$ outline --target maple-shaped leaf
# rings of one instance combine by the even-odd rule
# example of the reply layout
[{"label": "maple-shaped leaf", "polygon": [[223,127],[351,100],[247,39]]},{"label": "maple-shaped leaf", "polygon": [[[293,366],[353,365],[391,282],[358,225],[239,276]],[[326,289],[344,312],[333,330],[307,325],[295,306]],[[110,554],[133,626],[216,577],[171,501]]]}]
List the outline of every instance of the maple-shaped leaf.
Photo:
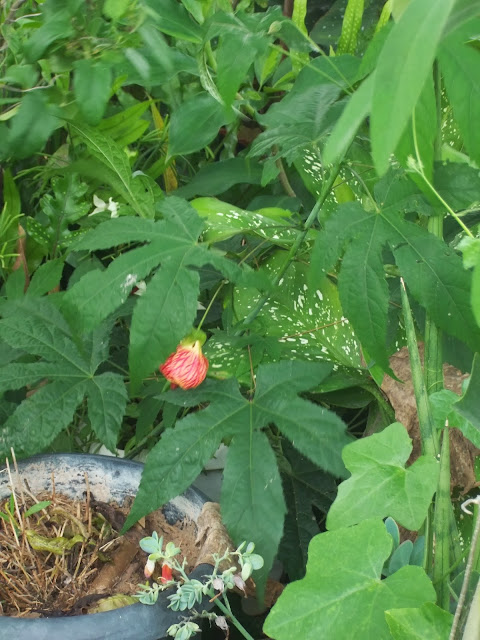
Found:
[{"label": "maple-shaped leaf", "polygon": [[343,640],[354,637],[358,640],[387,640],[391,637],[385,618],[385,610],[421,607],[426,602],[434,602],[436,597],[434,588],[423,569],[416,566],[405,566],[384,580],[380,579],[382,568],[391,551],[392,539],[382,520],[367,520],[356,526],[319,534],[310,542],[306,574],[303,579],[288,585],[269,614],[264,625],[264,633],[274,640],[290,640],[295,637],[304,640],[317,640],[321,629],[321,636],[330,640]]},{"label": "maple-shaped leaf", "polygon": [[274,453],[263,429],[273,423],[291,441],[295,448],[325,471],[344,478],[345,471],[341,458],[342,448],[351,440],[345,432],[346,427],[339,417],[324,408],[298,396],[298,393],[315,387],[329,375],[332,366],[326,363],[313,363],[297,361],[284,361],[279,363],[259,366],[254,397],[250,401],[241,394],[237,382],[232,379],[221,381],[208,380],[196,389],[187,391],[175,390],[163,395],[168,402],[182,406],[195,406],[202,402],[210,403],[205,409],[194,412],[179,420],[174,428],[166,430],[147,458],[138,493],[126,523],[128,528],[141,517],[161,506],[185,490],[196,478],[224,438],[228,438],[230,443],[224,475],[221,500],[223,519],[234,542],[238,544],[247,539],[255,542],[257,552],[264,557],[265,565],[256,580],[261,588],[272,565],[282,535],[285,506],[281,481]]},{"label": "maple-shaped leaf", "polygon": [[412,450],[412,442],[405,428],[399,423],[394,423],[381,432],[353,442],[344,449],[343,458],[346,466],[353,475],[339,486],[337,497],[328,514],[327,526],[330,530],[352,525],[371,517],[391,517],[400,524],[410,530],[419,530],[425,518],[438,482],[439,464],[435,458],[427,455],[419,457],[410,467],[404,468]]},{"label": "maple-shaped leaf", "polygon": [[[88,415],[91,425],[99,440],[111,450],[115,449],[127,401],[127,394],[122,376],[111,372],[97,373],[98,366],[107,358],[105,346],[108,342],[109,326],[99,327],[82,342],[75,336],[82,349],[78,347],[68,325],[55,304],[50,299],[28,297],[2,306],[3,317],[0,321],[0,339],[10,346],[21,350],[20,357],[2,367],[0,371],[0,393],[29,386],[32,393],[21,402],[0,428],[0,456],[6,456],[12,446],[18,457],[38,453],[45,449],[63,429],[69,426],[79,405],[86,395],[88,399]],[[35,356],[37,360],[28,362],[26,353]]]},{"label": "maple-shaped leaf", "polygon": [[90,331],[125,301],[136,284],[153,273],[144,293],[137,301],[132,318],[130,334],[129,359],[132,390],[137,389],[142,379],[162,363],[190,331],[196,315],[199,290],[199,273],[191,268],[210,264],[230,279],[235,279],[240,270],[234,263],[229,261],[219,252],[199,244],[198,240],[204,224],[187,201],[172,196],[160,202],[158,208],[165,218],[158,221],[136,218],[121,218],[108,220],[84,236],[74,249],[87,249],[91,251],[110,248],[125,243],[148,243],[125,252],[111,262],[107,269],[90,271],[68,290],[63,299],[63,307],[72,324],[80,331]]}]

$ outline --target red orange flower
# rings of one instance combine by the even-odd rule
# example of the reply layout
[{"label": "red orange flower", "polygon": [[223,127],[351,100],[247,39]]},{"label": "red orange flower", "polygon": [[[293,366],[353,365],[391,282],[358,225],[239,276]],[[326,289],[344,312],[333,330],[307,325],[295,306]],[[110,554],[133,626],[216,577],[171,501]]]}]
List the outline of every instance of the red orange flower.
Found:
[{"label": "red orange flower", "polygon": [[163,584],[173,580],[173,578],[172,569],[168,565],[164,563],[162,566],[162,574],[160,579]]},{"label": "red orange flower", "polygon": [[161,372],[171,384],[171,388],[179,387],[183,389],[189,389],[194,388],[201,384],[205,378],[209,364],[207,358],[203,355],[200,340],[197,340],[189,344],[180,344],[177,348],[176,352],[170,355],[165,362],[159,368]]}]

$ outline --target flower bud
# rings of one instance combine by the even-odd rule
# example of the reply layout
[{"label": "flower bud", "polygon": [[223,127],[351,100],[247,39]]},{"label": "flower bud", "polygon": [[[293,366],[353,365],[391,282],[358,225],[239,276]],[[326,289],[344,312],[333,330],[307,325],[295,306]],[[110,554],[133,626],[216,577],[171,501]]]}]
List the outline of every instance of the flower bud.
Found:
[{"label": "flower bud", "polygon": [[201,384],[205,378],[208,368],[208,359],[203,355],[200,341],[198,340],[190,344],[180,344],[177,348],[176,352],[170,355],[165,362],[160,367],[160,371],[171,384],[171,388],[179,387],[183,389],[189,389],[194,388]]},{"label": "flower bud", "polygon": [[155,561],[148,559],[146,565],[145,564],[144,574],[146,578],[150,578],[152,575],[155,568]]}]

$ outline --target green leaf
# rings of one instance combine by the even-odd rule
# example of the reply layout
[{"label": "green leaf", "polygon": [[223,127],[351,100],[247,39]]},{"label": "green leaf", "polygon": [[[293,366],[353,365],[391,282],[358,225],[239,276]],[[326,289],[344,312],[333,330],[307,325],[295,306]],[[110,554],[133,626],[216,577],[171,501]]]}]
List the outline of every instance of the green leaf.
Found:
[{"label": "green leaf", "polygon": [[389,371],[389,362],[386,348],[387,326],[387,316],[389,296],[389,290],[384,276],[384,272],[381,248],[385,240],[385,231],[380,217],[374,215],[370,219],[368,226],[365,222],[361,237],[355,242],[348,246],[344,256],[338,282],[340,298],[344,312],[351,322],[360,341],[371,357],[385,371]]},{"label": "green leaf", "polygon": [[83,236],[73,244],[72,249],[76,251],[85,250],[93,251],[110,248],[124,244],[136,242],[147,242],[161,239],[164,229],[164,224],[162,221],[158,222],[128,216],[104,221]]},{"label": "green leaf", "polygon": [[13,119],[6,141],[1,144],[6,146],[0,152],[3,155],[20,159],[28,157],[41,150],[53,131],[61,125],[61,121],[53,115],[52,111],[47,102],[47,98],[42,91],[32,91],[24,95],[21,102],[20,108]]},{"label": "green leaf", "polygon": [[283,565],[286,572],[291,580],[296,580],[304,577],[307,558],[307,553],[309,541],[320,531],[312,509],[313,505],[322,512],[326,514],[336,493],[336,484],[332,476],[322,471],[285,442],[282,446],[282,450],[288,461],[288,470],[283,469],[282,476],[285,497],[288,511],[285,520],[284,533],[279,550],[279,558]]},{"label": "green leaf", "polygon": [[[242,83],[245,81],[248,70],[254,61],[268,46],[268,42],[264,36],[260,34],[251,34],[246,31],[241,34],[228,34],[222,37],[216,51],[217,67],[217,84],[219,92],[226,106],[231,106]],[[240,50],[242,53],[241,57],[238,55]]]},{"label": "green leaf", "polygon": [[41,362],[21,363],[13,362],[15,363],[3,364],[0,369],[0,393],[9,390],[15,390],[30,385],[34,386],[43,379],[64,379],[68,373],[73,376],[79,372],[73,368],[69,369],[59,368],[58,363]]},{"label": "green leaf", "polygon": [[42,55],[50,45],[59,40],[68,39],[73,35],[74,31],[69,10],[67,8],[57,7],[56,11],[56,15],[50,15],[40,27],[34,31],[32,35],[27,41],[24,46],[25,56],[28,62],[36,62]]},{"label": "green leaf", "polygon": [[392,637],[396,640],[423,640],[427,638],[430,640],[449,640],[453,619],[453,615],[430,602],[423,604],[420,608],[406,608],[389,610],[385,612],[386,620]]},{"label": "green leaf", "polygon": [[435,591],[424,571],[418,567],[405,567],[386,579],[381,581],[381,570],[391,551],[392,539],[381,520],[369,520],[354,527],[319,534],[310,543],[306,577],[288,585],[266,619],[263,632],[275,640],[290,640],[297,637],[303,640],[318,640],[319,628],[323,636],[331,640],[344,640],[351,637],[353,629],[357,640],[387,640],[390,636],[385,619],[385,610],[420,606],[427,601],[435,601]]},{"label": "green leaf", "polygon": [[[307,279],[308,267],[300,262],[294,262],[274,289],[258,316],[266,335],[278,338],[282,346],[282,352],[294,359],[317,360],[328,360],[350,367],[359,367],[361,363],[358,342],[349,323],[344,317],[336,286],[326,277],[317,278],[312,285]],[[239,319],[245,318],[261,294],[250,288],[239,288],[235,291],[234,310]],[[288,258],[287,252],[279,251],[263,264],[266,272],[271,279],[281,269]]]},{"label": "green leaf", "polygon": [[440,4],[435,0],[412,0],[389,34],[379,58],[375,74],[371,118],[371,134],[373,159],[378,173],[383,174],[387,170],[391,153],[393,153],[410,118],[426,80],[431,71],[440,38],[454,4],[454,0],[445,0]]},{"label": "green leaf", "polygon": [[86,58],[75,62],[73,66],[74,70],[74,95],[81,113],[89,125],[94,125],[98,124],[105,112],[110,95],[112,76],[111,67],[104,62]]},{"label": "green leaf", "polygon": [[291,213],[284,210],[271,208],[254,212],[244,210],[238,207],[214,198],[203,197],[194,199],[191,204],[206,223],[207,229],[203,236],[207,242],[219,242],[241,233],[250,232],[268,240],[274,244],[282,246],[291,245],[297,236],[297,232],[289,220]]},{"label": "green leaf", "polygon": [[[146,277],[158,264],[163,246],[157,240],[150,244],[124,253],[115,259],[105,271],[95,270],[88,272],[74,285],[66,292],[62,300],[62,308],[72,324],[79,331],[89,331],[93,329],[128,298],[132,289],[138,282]],[[102,300],[102,305],[98,304],[98,300]]]},{"label": "green leaf", "polygon": [[[345,434],[344,423],[333,413],[303,399],[290,397],[292,392],[319,385],[331,373],[331,365],[324,363],[313,363],[297,361],[289,361],[259,367],[255,399],[255,405],[264,423],[273,422],[294,445],[296,449],[326,471],[336,476],[345,477],[345,471],[339,455],[345,445],[350,442],[350,438]],[[268,376],[260,374],[268,371]],[[272,378],[276,383],[271,383]]]},{"label": "green leaf", "polygon": [[26,293],[26,296],[33,297],[45,295],[59,285],[63,270],[64,262],[62,258],[58,258],[45,263],[38,268],[33,275]]},{"label": "green leaf", "polygon": [[3,458],[10,453],[10,448],[13,448],[17,456],[26,456],[38,453],[45,449],[61,431],[71,423],[76,409],[84,395],[84,380],[80,379],[75,383],[72,379],[54,381],[36,391],[28,400],[21,403],[0,429],[0,451]]},{"label": "green leaf", "polygon": [[[404,167],[408,168],[409,157],[417,159],[417,151],[426,176],[431,182],[433,175],[434,153],[434,144],[437,133],[437,120],[435,91],[432,73],[427,78],[416,105],[411,121],[405,130],[395,151],[396,156]],[[421,177],[416,174],[411,174],[411,178],[417,182],[428,194],[430,190]]]},{"label": "green leaf", "polygon": [[[429,400],[435,425],[438,430],[443,429],[447,420],[450,428],[458,428],[475,446],[480,448],[480,422],[476,419],[474,424],[459,410],[457,403],[461,403],[465,397],[467,393],[461,398],[455,393],[446,389],[429,395]],[[467,415],[473,417],[477,415],[477,410],[473,413],[467,409]],[[467,403],[471,401],[471,395]]]},{"label": "green leaf", "polygon": [[[234,439],[227,460],[228,475],[227,492],[222,502],[222,508],[231,520],[235,536],[247,535],[239,519],[242,513],[252,527],[247,538],[263,549],[264,526],[257,501],[260,495],[264,511],[271,509],[278,527],[270,536],[271,548],[266,551],[265,575],[267,575],[281,535],[280,513],[285,512],[273,454],[268,451],[266,438],[260,431],[279,417],[276,412],[278,397],[290,398],[291,403],[298,399],[296,393],[310,388],[325,378],[330,368],[325,365],[297,362],[283,362],[275,365],[263,365],[258,368],[257,393],[251,402],[241,395],[236,380],[216,381],[208,380],[197,388],[187,391],[177,390],[161,395],[167,402],[183,406],[195,406],[209,401],[207,408],[190,413],[184,418],[178,421],[174,429],[168,429],[148,456],[137,496],[125,526],[129,527],[139,518],[157,508],[186,489],[193,481],[224,438]],[[317,406],[316,432],[310,435],[311,449],[307,454],[310,459],[320,455],[315,449],[327,443],[331,425],[321,407]],[[229,510],[236,481],[243,484],[237,499],[235,513]],[[301,434],[303,427],[302,415],[297,411],[297,430]],[[290,419],[289,438],[295,438],[293,415]],[[338,443],[338,436],[332,433],[332,441]],[[338,459],[339,451],[331,451]]]},{"label": "green leaf", "polygon": [[480,388],[480,357],[478,353],[475,353],[471,375],[467,389],[465,393],[459,401],[454,404],[452,408],[467,420],[480,432],[480,425],[478,401]]},{"label": "green leaf", "polygon": [[258,185],[261,183],[262,169],[258,162],[250,161],[243,157],[238,156],[233,158],[228,158],[219,163],[214,162],[200,168],[186,185],[176,190],[175,194],[187,199],[197,196],[211,196],[223,193],[236,184],[254,184]]},{"label": "green leaf", "polygon": [[26,297],[6,310],[8,314],[0,322],[0,338],[12,346],[42,357],[48,361],[59,362],[76,369],[79,374],[87,372],[88,367],[76,348],[72,340],[67,326],[64,319],[56,307],[49,301]]},{"label": "green leaf", "polygon": [[323,160],[326,165],[335,163],[341,159],[348,149],[354,138],[358,129],[370,112],[371,108],[372,97],[374,78],[373,74],[367,78],[353,94],[329,136],[325,147]]},{"label": "green leaf", "polygon": [[172,114],[169,131],[169,143],[168,156],[186,155],[202,149],[214,140],[222,126],[231,122],[232,117],[225,107],[207,93],[200,93],[182,103]]},{"label": "green leaf", "polygon": [[95,376],[87,382],[85,389],[88,400],[88,414],[91,425],[99,440],[111,451],[115,451],[119,433],[128,397],[122,377],[116,373],[106,372],[100,375]]},{"label": "green leaf", "polygon": [[255,532],[255,551],[264,558],[264,567],[255,573],[255,582],[262,593],[282,535],[284,517],[286,509],[279,472],[274,454],[264,433],[254,429],[255,425],[250,422],[250,428],[235,436],[231,442],[223,477],[221,500],[221,509],[223,521],[236,545],[246,540],[252,540],[252,532]]},{"label": "green leaf", "polygon": [[412,443],[405,428],[399,423],[394,423],[381,432],[354,442],[345,448],[342,456],[346,466],[352,473],[351,477],[340,485],[337,497],[328,514],[327,526],[330,530],[355,524],[372,517],[391,517],[400,524],[410,530],[418,530],[424,521],[437,485],[439,469],[437,461],[432,457],[422,456],[406,469],[405,465],[412,451]]},{"label": "green leaf", "polygon": [[384,211],[384,218],[393,230],[398,233],[398,238],[390,242],[397,263],[410,291],[420,304],[426,309],[437,326],[468,345],[474,352],[480,350],[480,330],[475,321],[470,304],[471,274],[463,269],[461,258],[446,244],[428,231]]},{"label": "green leaf", "polygon": [[199,44],[202,40],[203,31],[199,25],[193,21],[184,7],[175,0],[146,0],[145,3],[149,9],[148,13],[153,18],[158,29],[164,33],[180,39]]},{"label": "green leaf", "polygon": [[[246,402],[239,392],[237,384],[233,379],[212,385],[205,383],[196,390],[189,391],[187,396],[192,395],[209,398],[209,390],[213,390],[212,397],[218,402],[213,402],[205,409],[188,415],[177,422],[174,429],[167,429],[162,435],[161,439],[150,452],[147,458],[137,496],[125,524],[125,529],[131,526],[140,518],[158,508],[189,487],[215,452],[224,436],[228,433],[242,427]],[[186,394],[177,391],[164,395],[169,402],[175,396],[181,397]]]},{"label": "green leaf", "polygon": [[435,166],[435,185],[437,190],[444,200],[456,211],[469,208],[480,203],[480,176],[477,169],[466,164],[456,163],[447,163]]},{"label": "green leaf", "polygon": [[[455,119],[460,129],[465,146],[469,153],[476,163],[480,163],[480,132],[474,124],[480,117],[480,52],[467,45],[468,38],[472,35],[473,27],[468,23],[456,30],[442,41],[439,51],[439,61],[449,99],[452,106]],[[478,31],[478,22],[475,26]]]},{"label": "green leaf", "polygon": [[[148,373],[158,368],[188,333],[192,326],[197,312],[197,299],[199,287],[199,274],[186,268],[185,262],[172,260],[163,265],[150,281],[146,291],[139,299],[133,314],[130,335],[129,361],[131,380],[134,389]],[[188,265],[188,252],[185,256],[185,261]]]},{"label": "green leaf", "polygon": [[115,21],[119,20],[127,11],[130,5],[129,0],[105,0],[103,7],[103,13],[109,18]]},{"label": "green leaf", "polygon": [[367,213],[358,202],[343,203],[336,208],[335,214],[328,219],[322,232],[318,235],[313,248],[311,258],[311,268],[309,274],[309,281],[313,283],[317,280],[324,278],[335,265],[343,251],[347,242],[361,234],[371,214]]},{"label": "green leaf", "polygon": [[111,183],[117,191],[140,216],[151,219],[153,213],[150,207],[144,205],[141,198],[142,189],[140,182],[132,178],[130,165],[127,154],[110,137],[103,135],[100,131],[84,125],[79,126],[71,121],[70,126],[78,137],[85,143],[91,155],[95,158],[105,167]]},{"label": "green leaf", "polygon": [[149,126],[148,120],[140,118],[152,103],[149,99],[148,101],[139,102],[126,109],[107,118],[103,118],[98,125],[98,130],[115,141],[122,148],[138,140]]}]

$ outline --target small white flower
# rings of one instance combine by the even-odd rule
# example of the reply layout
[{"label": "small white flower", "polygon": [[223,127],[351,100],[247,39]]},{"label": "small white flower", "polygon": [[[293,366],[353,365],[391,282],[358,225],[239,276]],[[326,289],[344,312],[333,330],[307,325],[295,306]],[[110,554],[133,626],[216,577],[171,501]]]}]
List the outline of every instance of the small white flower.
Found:
[{"label": "small white flower", "polygon": [[136,286],[134,292],[133,290],[134,295],[141,296],[146,292],[146,285],[145,281],[141,280],[142,281],[137,282]]},{"label": "small white flower", "polygon": [[95,194],[93,195],[93,201],[95,208],[93,212],[88,215],[91,216],[104,211],[110,211],[111,218],[118,218],[118,203],[114,201],[112,197],[110,197],[108,203],[104,201]]}]

